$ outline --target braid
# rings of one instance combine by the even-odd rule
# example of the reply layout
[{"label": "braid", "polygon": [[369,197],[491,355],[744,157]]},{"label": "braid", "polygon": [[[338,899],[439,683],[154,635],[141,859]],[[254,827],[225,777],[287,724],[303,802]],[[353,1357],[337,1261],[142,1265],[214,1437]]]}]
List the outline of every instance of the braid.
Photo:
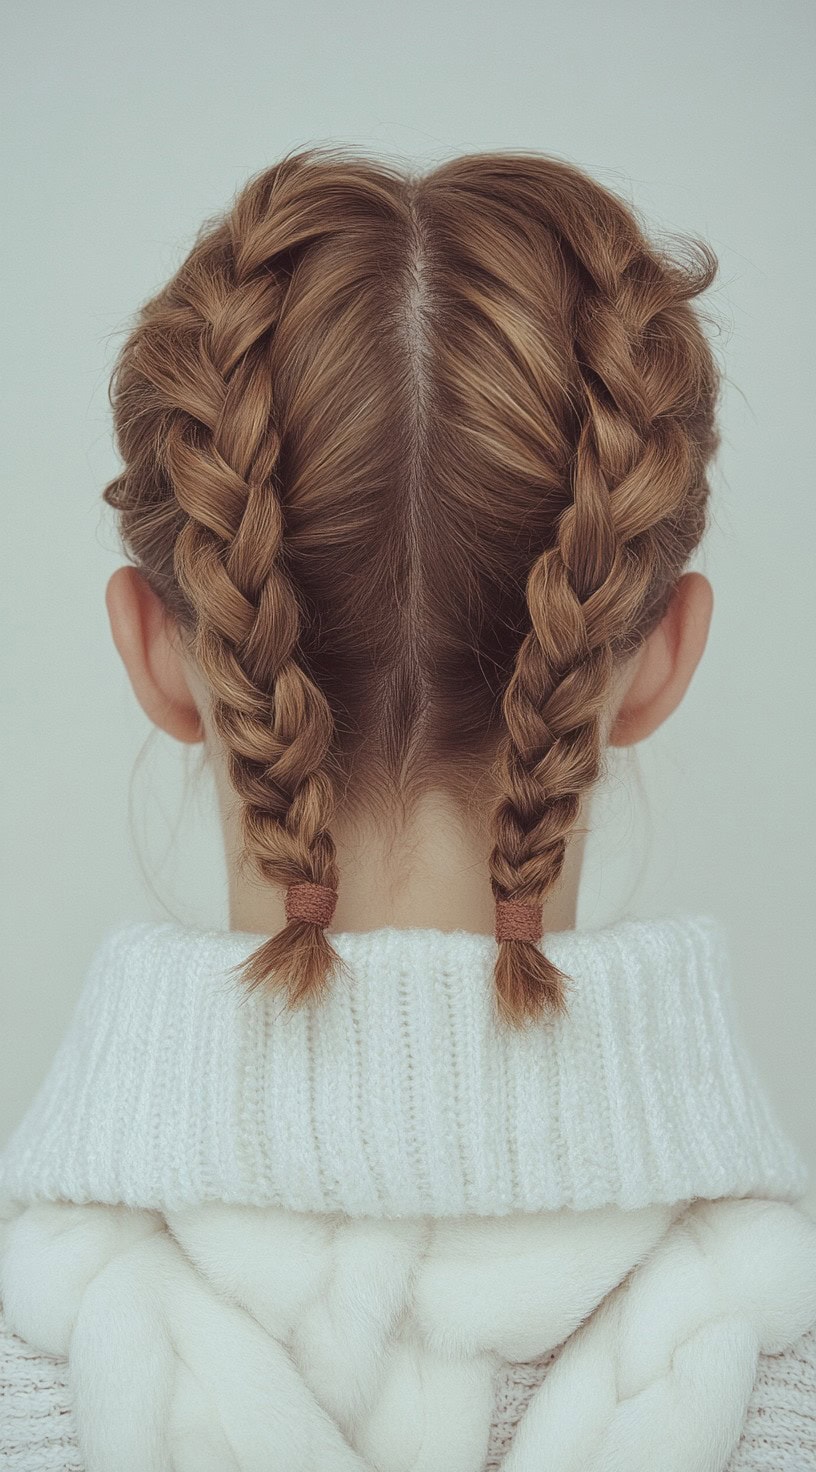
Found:
[{"label": "braid", "polygon": [[[334,720],[326,698],[297,659],[302,610],[283,561],[284,513],[275,485],[280,438],[273,424],[265,348],[278,320],[285,289],[283,275],[271,269],[275,255],[294,244],[262,220],[255,225],[250,217],[258,201],[246,196],[231,222],[232,234],[242,239],[242,251],[211,251],[210,270],[182,270],[130,346],[134,369],[173,405],[164,427],[162,460],[183,516],[175,542],[172,568],[192,612],[191,651],[209,685],[213,726],[223,742],[231,784],[242,802],[243,861],[251,860],[264,881],[287,885],[316,884],[335,891],[338,880],[334,845],[328,829],[334,801],[330,762]],[[301,905],[298,912],[244,963],[243,975],[251,987],[271,977],[287,988],[293,1006],[320,991],[338,958],[319,919]],[[178,350],[169,362],[163,345],[171,332]],[[116,505],[116,482],[107,496]]]},{"label": "braid", "polygon": [[[570,501],[558,517],[554,543],[534,561],[525,589],[531,627],[523,640],[501,705],[506,729],[495,767],[501,797],[496,805],[490,871],[495,898],[540,904],[558,881],[583,794],[597,782],[603,767],[602,721],[618,656],[644,638],[664,609],[672,581],[665,579],[654,598],[655,561],[648,538],[663,529],[670,542],[671,519],[681,511],[694,477],[689,437],[682,421],[688,410],[688,376],[666,372],[665,356],[654,346],[663,342],[676,357],[678,321],[671,317],[689,284],[644,250],[619,220],[606,248],[588,259],[594,235],[587,229],[579,236],[585,269],[595,268],[598,289],[582,298],[576,329],[576,363],[585,411],[572,468]],[[511,1019],[565,1009],[568,980],[532,939],[501,940],[495,971],[499,1013]],[[677,547],[673,572],[679,573],[683,559]]]}]

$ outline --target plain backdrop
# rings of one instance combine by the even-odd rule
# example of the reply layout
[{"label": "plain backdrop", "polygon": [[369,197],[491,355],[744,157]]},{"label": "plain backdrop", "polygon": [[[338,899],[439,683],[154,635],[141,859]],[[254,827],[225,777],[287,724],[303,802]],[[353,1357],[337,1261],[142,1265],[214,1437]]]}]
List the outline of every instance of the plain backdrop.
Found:
[{"label": "plain backdrop", "polygon": [[714,581],[715,611],[707,650],[682,707],[650,740],[616,762],[596,807],[578,915],[583,925],[693,911],[717,914],[730,934],[741,1028],[782,1119],[816,1168],[814,808],[814,339],[814,36],[816,12],[809,0],[618,3],[600,0],[299,4],[7,0],[3,10],[3,181],[5,320],[2,455],[3,933],[0,1138],[16,1123],[44,1072],[71,1012],[93,948],[112,925],[167,915],[196,924],[227,924],[223,865],[212,791],[195,753],[149,732],[110,641],[103,601],[106,578],[122,558],[100,490],[116,469],[106,393],[112,360],[132,313],[177,265],[203,219],[224,207],[247,177],[296,145],[342,142],[419,167],[483,148],[533,148],[575,162],[635,203],[655,231],[704,236],[720,257],[719,279],[704,301],[726,382],[711,531],[696,564]]}]

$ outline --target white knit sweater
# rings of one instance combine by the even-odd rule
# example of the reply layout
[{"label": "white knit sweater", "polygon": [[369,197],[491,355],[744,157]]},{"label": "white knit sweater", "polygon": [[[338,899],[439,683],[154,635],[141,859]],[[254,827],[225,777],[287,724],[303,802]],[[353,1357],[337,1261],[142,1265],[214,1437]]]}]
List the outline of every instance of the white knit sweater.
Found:
[{"label": "white knit sweater", "polygon": [[711,1472],[816,1468],[816,1424],[795,1402],[816,1385],[816,1227],[793,1205],[806,1189],[804,1166],[774,1117],[733,1024],[729,949],[723,927],[706,915],[551,934],[541,944],[573,981],[569,1015],[510,1032],[493,1017],[492,937],[415,929],[332,935],[348,967],[320,1007],[290,1015],[276,997],[243,991],[231,971],[257,944],[257,936],[150,922],[112,932],[97,951],[73,1020],[43,1086],[0,1161],[7,1221],[0,1250],[0,1287],[6,1322],[0,1385],[0,1450],[9,1466],[143,1472],[323,1472],[539,1472],[544,1447],[550,1472]]}]

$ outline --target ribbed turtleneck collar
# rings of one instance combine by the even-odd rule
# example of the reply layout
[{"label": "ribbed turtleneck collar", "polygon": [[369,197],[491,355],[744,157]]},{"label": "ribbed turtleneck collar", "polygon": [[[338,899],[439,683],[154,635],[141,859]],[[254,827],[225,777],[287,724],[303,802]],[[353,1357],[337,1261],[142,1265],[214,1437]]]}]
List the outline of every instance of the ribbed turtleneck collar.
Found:
[{"label": "ribbed turtleneck collar", "polygon": [[703,915],[653,920],[622,920],[601,929],[550,933],[540,944],[572,981],[569,1014],[516,1031],[495,1023],[492,997],[493,938],[462,931],[386,928],[331,936],[349,969],[315,1008],[290,1014],[277,996],[246,992],[229,973],[260,941],[248,932],[206,931],[169,922],[144,922],[110,932],[97,949],[72,1020],[44,1083],[0,1160],[0,1188],[17,1199],[93,1200],[168,1210],[212,1200],[374,1216],[488,1214],[613,1204],[631,1208],[701,1196],[763,1195],[797,1199],[807,1186],[803,1164],[770,1109],[732,1019],[729,941],[719,920]]}]

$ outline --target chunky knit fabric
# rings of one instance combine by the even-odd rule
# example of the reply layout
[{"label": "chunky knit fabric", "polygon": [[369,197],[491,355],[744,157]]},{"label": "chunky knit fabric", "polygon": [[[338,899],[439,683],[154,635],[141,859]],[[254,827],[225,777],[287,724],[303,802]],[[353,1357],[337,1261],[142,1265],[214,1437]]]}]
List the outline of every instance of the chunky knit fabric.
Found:
[{"label": "chunky knit fabric", "polygon": [[[67,1362],[38,1353],[7,1328],[0,1317],[0,1447],[6,1472],[83,1472],[67,1379]],[[787,1353],[759,1357],[759,1370],[739,1444],[728,1466],[728,1472],[812,1472],[816,1467],[816,1332],[809,1332]],[[511,1446],[515,1430],[531,1398],[558,1352],[553,1350],[539,1360],[504,1366],[497,1378],[493,1421],[484,1472],[498,1472]]]},{"label": "chunky knit fabric", "polygon": [[[790,1350],[782,1354],[760,1356],[758,1373],[738,1447],[728,1465],[728,1472],[810,1472],[816,1468],[816,1332],[810,1331]],[[552,1351],[540,1360],[505,1366],[497,1383],[495,1411],[488,1456],[483,1472],[499,1472],[503,1461],[510,1448],[515,1430],[534,1392],[542,1382],[558,1351]]]},{"label": "chunky knit fabric", "polygon": [[573,981],[570,1017],[543,1020],[521,1033],[500,1029],[492,1012],[492,939],[463,933],[385,930],[333,937],[350,970],[324,1004],[307,1014],[285,1014],[277,998],[244,993],[230,969],[253,949],[258,937],[149,923],[113,933],[98,950],[74,1018],[43,1087],[1,1160],[0,1281],[0,1464],[66,1472],[255,1472],[270,1465],[291,1472],[539,1472],[545,1447],[549,1472],[766,1472],[815,1468],[809,1396],[816,1373],[816,1226],[792,1204],[805,1190],[805,1169],[777,1123],[733,1027],[726,935],[712,918],[700,915],[549,936],[541,944]]}]

